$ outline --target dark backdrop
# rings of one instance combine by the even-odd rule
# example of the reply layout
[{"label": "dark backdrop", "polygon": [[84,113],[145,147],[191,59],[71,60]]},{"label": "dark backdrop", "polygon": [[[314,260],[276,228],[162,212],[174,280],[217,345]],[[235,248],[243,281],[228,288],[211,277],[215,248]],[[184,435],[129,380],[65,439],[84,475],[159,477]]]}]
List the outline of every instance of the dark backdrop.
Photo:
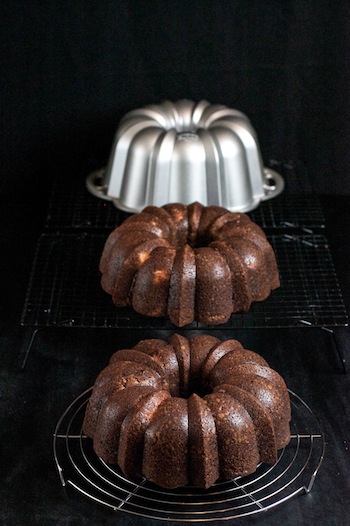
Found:
[{"label": "dark backdrop", "polygon": [[349,57],[350,5],[348,1],[304,0],[279,1],[255,0],[149,1],[105,0],[35,0],[19,1],[2,0],[0,37],[2,42],[1,106],[2,122],[0,195],[15,192],[22,186],[37,190],[46,190],[55,173],[77,177],[103,165],[108,157],[114,133],[121,116],[132,108],[168,99],[190,98],[197,101],[204,98],[213,103],[221,103],[245,112],[250,118],[258,134],[264,159],[300,160],[306,163],[315,186],[320,193],[350,193],[350,178],[348,169],[350,136],[349,91],[350,84]]}]

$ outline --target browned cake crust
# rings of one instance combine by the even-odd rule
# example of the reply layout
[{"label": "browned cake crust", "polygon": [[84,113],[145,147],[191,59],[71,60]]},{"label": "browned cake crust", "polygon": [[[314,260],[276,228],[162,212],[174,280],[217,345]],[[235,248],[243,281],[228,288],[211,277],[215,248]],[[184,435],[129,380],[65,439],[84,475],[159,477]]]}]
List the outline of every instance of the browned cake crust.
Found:
[{"label": "browned cake crust", "polygon": [[178,334],[174,334],[169,338],[169,342],[172,346],[175,352],[177,359],[179,367],[180,389],[180,395],[184,397],[189,390],[190,374],[190,366],[191,362],[190,351],[190,346],[188,338],[182,336]]},{"label": "browned cake crust", "polygon": [[163,340],[161,339],[150,339],[148,340],[142,340],[136,344],[134,348],[142,352],[151,357],[160,364],[163,370],[163,375],[168,381],[170,393],[174,396],[178,396],[179,392],[179,366],[175,352],[172,346]]},{"label": "browned cake crust", "polygon": [[207,488],[213,485],[219,477],[219,453],[217,435],[214,417],[206,401],[194,393],[188,400],[189,428],[189,469],[190,483],[195,486]]},{"label": "browned cake crust", "polygon": [[174,397],[166,400],[161,404],[157,413],[157,417],[152,420],[145,433],[144,451],[143,458],[143,473],[145,477],[161,486],[172,488],[187,485],[189,481],[188,474],[188,416],[187,399]]},{"label": "browned cake crust", "polygon": [[233,312],[247,312],[252,302],[252,291],[250,285],[248,268],[242,264],[242,259],[238,253],[227,243],[223,241],[214,241],[208,246],[218,251],[225,259],[230,269],[232,286],[232,306]]},{"label": "browned cake crust", "polygon": [[108,236],[100,260],[101,286],[111,297],[117,307],[131,306],[139,314],[152,317],[169,317],[174,325],[181,327],[196,321],[210,325],[218,325],[227,322],[232,313],[248,311],[252,302],[265,300],[280,284],[279,275],[274,252],[262,229],[250,220],[248,215],[237,212],[231,212],[220,206],[204,206],[196,201],[187,206],[180,203],[169,203],[162,207],[148,206],[140,213],[129,217]]},{"label": "browned cake crust", "polygon": [[132,285],[128,283],[128,300],[132,303],[132,307],[139,313],[155,317],[159,317],[166,316],[168,311],[168,303],[170,282],[176,250],[165,246],[155,248],[140,267],[136,275]]},{"label": "browned cake crust", "polygon": [[133,250],[128,253],[124,259],[123,263],[115,277],[113,288],[112,296],[114,304],[121,307],[128,305],[130,302],[130,293],[132,285],[137,274],[149,257],[153,251],[160,247],[166,247],[165,239],[156,238],[147,240],[133,247]]},{"label": "browned cake crust", "polygon": [[253,422],[255,429],[260,458],[261,461],[271,464],[277,463],[277,445],[273,422],[270,412],[256,397],[244,389],[231,384],[223,384],[218,387],[214,388],[214,392],[219,391],[225,392],[234,398],[244,407],[245,407]]},{"label": "browned cake crust", "polygon": [[201,370],[203,384],[206,386],[208,385],[210,372],[219,361],[222,358],[228,353],[232,351],[237,351],[242,350],[243,352],[243,347],[241,343],[234,339],[230,339],[222,342],[218,339],[218,344],[211,348],[207,354],[203,363]]},{"label": "browned cake crust", "polygon": [[217,435],[219,455],[219,466],[221,475],[225,479],[231,479],[238,476],[247,475],[255,471],[260,458],[258,448],[258,443],[254,425],[252,420],[246,409],[234,398],[224,392],[217,391],[204,397],[213,415],[215,422]]},{"label": "browned cake crust", "polygon": [[174,224],[176,228],[176,248],[183,247],[187,243],[188,235],[188,228],[189,226],[188,221],[188,217],[187,206],[178,202],[173,204],[165,205],[163,207],[169,214],[173,218]]},{"label": "browned cake crust", "polygon": [[187,206],[188,208],[188,241],[191,246],[196,246],[197,237],[197,233],[200,226],[201,215],[204,208],[199,202],[195,202]]},{"label": "browned cake crust", "polygon": [[170,398],[170,393],[164,390],[155,392],[141,398],[127,414],[124,419],[120,428],[120,437],[118,442],[119,446],[118,451],[118,463],[124,474],[128,477],[133,478],[142,475],[143,469],[143,456],[145,436],[146,431],[153,419],[153,417],[161,403],[168,398]]},{"label": "browned cake crust", "polygon": [[177,251],[174,261],[170,282],[168,305],[168,314],[171,321],[177,326],[183,326],[192,322],[195,317],[195,303],[196,281],[196,266],[194,250],[187,244]]},{"label": "browned cake crust", "polygon": [[143,476],[161,487],[172,488],[189,484],[207,489],[218,481],[254,473],[260,462],[276,463],[279,450],[289,443],[291,411],[288,390],[282,377],[268,365],[265,359],[255,352],[245,349],[241,343],[232,339],[223,341],[210,334],[196,334],[188,337],[173,333],[167,341],[160,338],[141,340],[131,349],[123,349],[112,354],[109,365],[98,375],[88,403],[83,424],[83,432],[92,439],[95,453],[108,463],[118,464],[125,476],[135,478]]},{"label": "browned cake crust", "polygon": [[218,252],[213,250],[209,247],[202,247],[197,249],[195,256],[196,266],[196,291],[195,310],[197,314],[197,321],[209,324],[221,324],[226,322],[230,317],[233,310],[232,299],[233,295],[231,275],[229,267],[224,257]]},{"label": "browned cake crust", "polygon": [[131,411],[137,402],[145,396],[152,392],[156,392],[153,387],[141,386],[128,389],[128,398],[122,390],[115,392],[104,402],[99,412],[93,437],[94,441],[94,449],[97,455],[101,457],[107,462],[114,464],[118,462],[119,437],[122,424],[129,411]]},{"label": "browned cake crust", "polygon": [[197,246],[205,246],[209,243],[211,239],[210,228],[212,224],[216,221],[216,219],[226,213],[226,209],[220,206],[216,206],[212,205],[212,206],[203,207],[197,232]]},{"label": "browned cake crust", "polygon": [[111,356],[109,364],[113,364],[117,362],[123,361],[127,361],[136,362],[142,364],[147,367],[152,369],[157,372],[160,376],[162,380],[162,384],[164,389],[169,389],[169,382],[164,372],[164,364],[161,364],[158,360],[147,354],[134,348],[135,349],[123,349],[116,352]]}]

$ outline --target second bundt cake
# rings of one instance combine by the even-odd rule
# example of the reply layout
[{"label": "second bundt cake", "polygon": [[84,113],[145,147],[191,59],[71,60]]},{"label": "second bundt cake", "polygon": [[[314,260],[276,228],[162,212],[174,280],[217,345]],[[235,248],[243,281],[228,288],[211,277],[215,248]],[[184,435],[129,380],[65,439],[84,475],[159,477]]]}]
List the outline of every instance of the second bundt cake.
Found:
[{"label": "second bundt cake", "polygon": [[93,440],[93,448],[97,455],[108,463],[117,464],[127,478],[135,478],[143,476],[161,487],[172,488],[188,485],[207,488],[219,480],[226,480],[254,473],[260,462],[274,464],[277,460],[277,451],[287,445],[290,439],[290,423],[291,413],[289,395],[284,381],[280,375],[269,367],[265,359],[253,351],[245,349],[237,340],[222,341],[211,335],[196,335],[189,338],[174,333],[167,341],[160,339],[142,340],[131,349],[120,350],[113,354],[109,364],[98,376],[86,409],[82,431]]},{"label": "second bundt cake", "polygon": [[119,307],[130,306],[140,314],[153,317],[168,316],[174,325],[181,327],[195,321],[215,325],[227,322],[232,313],[248,311],[252,302],[265,300],[272,290],[280,286],[279,275],[274,252],[262,229],[245,214],[237,212],[230,212],[219,206],[204,206],[196,202],[188,206],[177,203],[169,204],[162,207],[148,206],[140,213],[129,217],[108,236],[100,261],[101,283],[103,289],[112,296],[114,304]]}]

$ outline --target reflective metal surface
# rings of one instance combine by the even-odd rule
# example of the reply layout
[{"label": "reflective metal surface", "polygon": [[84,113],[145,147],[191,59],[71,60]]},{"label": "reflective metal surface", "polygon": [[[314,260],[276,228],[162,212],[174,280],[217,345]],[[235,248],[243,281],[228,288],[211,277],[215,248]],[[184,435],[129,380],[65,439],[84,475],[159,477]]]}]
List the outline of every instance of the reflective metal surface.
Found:
[{"label": "reflective metal surface", "polygon": [[87,180],[88,189],[97,196],[112,200],[118,208],[130,212],[138,212],[148,205],[161,206],[170,202],[181,202],[185,204],[198,201],[204,205],[220,205],[232,211],[248,211],[257,207],[261,201],[277,196],[284,188],[283,178],[273,170],[264,168],[256,133],[247,116],[240,112],[222,105],[212,105],[204,99],[198,103],[188,100],[181,100],[174,103],[166,101],[158,105],[150,105],[127,113],[121,121],[117,131],[107,167],[90,175]]}]

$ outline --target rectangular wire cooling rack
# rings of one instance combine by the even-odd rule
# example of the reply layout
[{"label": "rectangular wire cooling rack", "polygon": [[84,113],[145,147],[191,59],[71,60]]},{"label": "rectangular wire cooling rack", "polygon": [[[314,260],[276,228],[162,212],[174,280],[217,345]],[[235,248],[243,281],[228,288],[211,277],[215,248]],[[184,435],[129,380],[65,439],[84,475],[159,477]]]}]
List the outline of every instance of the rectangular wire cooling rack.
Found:
[{"label": "rectangular wire cooling rack", "polygon": [[[84,184],[78,184],[67,191],[67,187],[63,184],[56,182],[53,190],[45,225],[45,230],[59,231],[68,230],[79,231],[90,231],[98,229],[105,229],[109,231],[124,220],[128,214],[119,210],[109,202],[97,198],[88,193]],[[316,195],[304,194],[294,194],[282,193],[279,197],[269,201],[262,202],[259,207],[249,213],[251,219],[265,229],[280,229],[284,230],[297,229],[308,231],[325,228],[325,221],[320,201]]]},{"label": "rectangular wire cooling rack", "polygon": [[[108,233],[126,217],[125,213],[117,210],[112,203],[100,200],[88,193],[83,184],[78,184],[74,191],[67,192],[63,185],[55,185],[44,229],[39,239],[21,320],[21,325],[35,327],[66,326],[97,328],[106,327],[163,329],[174,328],[168,320],[144,317],[135,313],[130,309],[118,309],[113,305],[110,297],[101,289],[98,263]],[[327,240],[324,234],[324,218],[319,199],[314,195],[283,194],[277,198],[263,204],[249,214],[253,220],[263,227],[275,251],[281,279],[281,287],[275,291],[263,302],[253,304],[249,312],[241,314],[234,314],[222,328],[292,327],[297,325],[330,327],[348,325],[348,319]],[[187,328],[203,328],[202,324],[194,323]]]},{"label": "rectangular wire cooling rack", "polygon": [[[140,316],[129,309],[116,309],[108,295],[101,289],[98,268],[98,263],[105,239],[103,234],[84,234],[76,235],[68,233],[58,236],[54,234],[43,234],[38,244],[35,261],[22,319],[22,325],[41,326],[58,326],[67,325],[83,327],[164,328],[172,328],[171,324],[168,320]],[[348,321],[326,239],[321,235],[292,236],[284,234],[268,237],[274,248],[280,272],[281,287],[273,292],[268,299],[260,303],[254,303],[248,313],[234,314],[223,327],[232,328],[276,327],[296,326],[302,324],[316,326],[330,326],[345,325]],[[194,323],[190,327],[195,328],[201,325]]]}]

